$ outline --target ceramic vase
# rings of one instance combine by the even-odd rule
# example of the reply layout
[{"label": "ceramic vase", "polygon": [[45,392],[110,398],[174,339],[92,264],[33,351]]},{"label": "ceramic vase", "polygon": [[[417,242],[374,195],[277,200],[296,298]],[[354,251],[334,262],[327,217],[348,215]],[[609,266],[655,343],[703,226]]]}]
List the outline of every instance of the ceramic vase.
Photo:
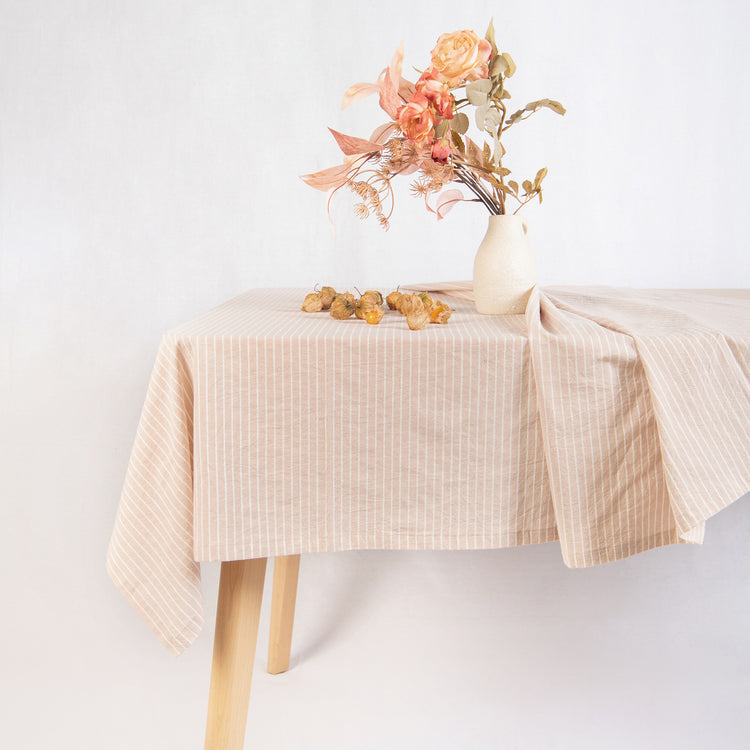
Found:
[{"label": "ceramic vase", "polygon": [[535,258],[527,237],[528,225],[522,217],[515,215],[490,215],[487,231],[478,249],[474,263],[473,285],[476,308],[479,313],[491,315],[523,314],[536,281],[537,275]]}]

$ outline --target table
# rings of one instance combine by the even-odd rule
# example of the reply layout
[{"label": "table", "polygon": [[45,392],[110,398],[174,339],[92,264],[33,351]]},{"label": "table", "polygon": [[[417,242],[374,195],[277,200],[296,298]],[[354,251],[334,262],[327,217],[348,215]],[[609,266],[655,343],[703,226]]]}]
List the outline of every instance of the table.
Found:
[{"label": "table", "polygon": [[564,563],[572,568],[598,565],[670,543],[701,543],[706,520],[750,490],[750,290],[639,290],[604,287],[535,289],[524,316],[481,316],[474,310],[469,283],[424,286],[456,309],[449,323],[412,332],[398,313],[390,311],[378,326],[299,311],[305,289],[252,290],[163,335],[130,461],[107,558],[109,575],[170,651],[179,655],[197,636],[203,624],[199,563],[222,561],[207,728],[206,748],[242,747],[266,560],[275,558],[269,671],[287,669],[300,554],[354,549],[482,549],[559,540]]}]

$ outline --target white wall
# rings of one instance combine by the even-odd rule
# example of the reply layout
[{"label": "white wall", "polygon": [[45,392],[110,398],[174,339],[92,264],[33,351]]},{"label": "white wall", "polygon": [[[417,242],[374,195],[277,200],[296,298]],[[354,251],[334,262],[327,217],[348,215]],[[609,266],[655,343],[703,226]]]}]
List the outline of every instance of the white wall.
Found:
[{"label": "white wall", "polygon": [[[374,100],[340,112],[340,96],[352,82],[374,79],[404,38],[407,66],[423,65],[439,33],[468,26],[482,32],[493,12],[499,41],[520,66],[511,90],[519,105],[544,95],[565,102],[567,117],[541,112],[508,138],[510,165],[530,173],[545,164],[550,170],[543,207],[528,207],[542,283],[685,287],[750,287],[747,233],[749,11],[743,2],[476,1],[287,2],[139,0],[0,0],[0,585],[0,698],[3,746],[25,748],[186,748],[202,746],[218,571],[204,565],[207,626],[199,641],[178,661],[165,652],[105,576],[104,559],[124,473],[160,333],[245,289],[343,280],[367,286],[467,277],[487,220],[477,206],[462,205],[438,225],[403,188],[390,232],[352,218],[348,196],[334,204],[336,236],[328,229],[323,194],[308,189],[296,176],[336,163],[339,153],[325,126],[365,137],[382,120]],[[668,548],[587,572],[565,570],[556,546],[459,554],[353,553],[304,559],[292,671],[274,679],[262,672],[267,631],[262,632],[246,746],[285,748],[498,748],[599,750],[603,748],[747,748],[750,729],[746,700],[750,690],[750,504],[747,497],[709,522],[705,546]]]}]

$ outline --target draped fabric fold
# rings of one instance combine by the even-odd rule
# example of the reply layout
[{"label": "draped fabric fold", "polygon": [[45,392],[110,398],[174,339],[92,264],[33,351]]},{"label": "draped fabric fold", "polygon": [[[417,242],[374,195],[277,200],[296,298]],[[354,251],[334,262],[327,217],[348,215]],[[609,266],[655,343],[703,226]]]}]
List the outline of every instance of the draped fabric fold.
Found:
[{"label": "draped fabric fold", "polygon": [[202,623],[199,562],[354,549],[480,549],[559,540],[566,565],[584,567],[614,561],[661,545],[702,541],[706,520],[750,490],[750,292],[666,291],[571,287],[534,290],[524,316],[481,316],[474,309],[470,283],[421,286],[456,309],[449,323],[411,332],[397,313],[389,313],[378,326],[299,312],[303,290],[257,290],[244,294],[166,334],[162,340],[135,441],[107,559],[109,573],[131,603],[173,653],[180,653],[196,638]]}]

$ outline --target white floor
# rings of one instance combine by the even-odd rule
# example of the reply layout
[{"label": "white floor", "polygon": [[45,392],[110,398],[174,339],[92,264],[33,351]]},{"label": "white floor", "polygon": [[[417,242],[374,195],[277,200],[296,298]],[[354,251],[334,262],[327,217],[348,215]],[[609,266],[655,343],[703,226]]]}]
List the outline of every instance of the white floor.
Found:
[{"label": "white floor", "polygon": [[[711,520],[705,545],[664,548],[618,563],[578,572],[564,568],[556,544],[508,550],[458,553],[346,553],[303,557],[291,670],[282,676],[266,674],[269,600],[264,605],[245,747],[285,749],[392,748],[546,750],[664,750],[746,750],[750,745],[750,495]],[[101,559],[91,573],[97,585],[88,593],[61,568],[47,590],[28,589],[27,611],[46,609],[46,619],[30,621],[4,642],[2,678],[3,732],[8,748],[72,750],[182,750],[202,748],[219,566],[205,566],[206,628],[194,646],[177,660],[166,652],[107,581]]]}]

